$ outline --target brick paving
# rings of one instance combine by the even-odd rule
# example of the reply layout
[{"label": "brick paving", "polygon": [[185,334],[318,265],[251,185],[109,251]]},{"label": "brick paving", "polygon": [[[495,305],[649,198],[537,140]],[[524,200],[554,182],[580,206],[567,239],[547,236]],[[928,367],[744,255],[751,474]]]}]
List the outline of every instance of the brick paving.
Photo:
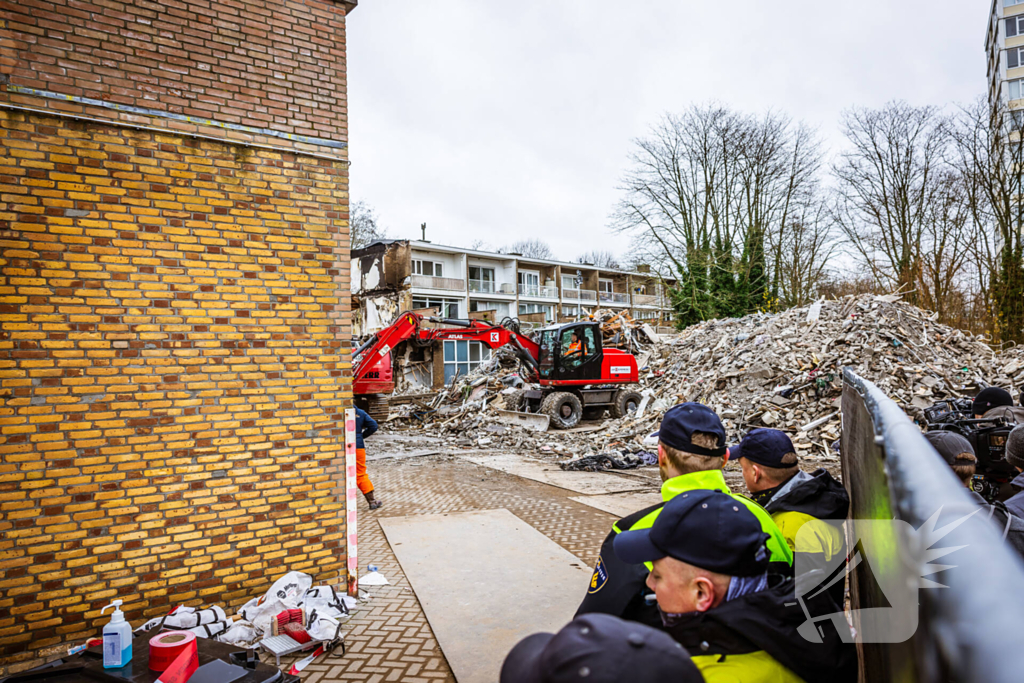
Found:
[{"label": "brick paving", "polygon": [[414,594],[376,519],[382,517],[506,508],[575,555],[588,566],[595,564],[600,544],[614,520],[612,516],[568,499],[574,493],[505,474],[446,455],[399,460],[383,460],[370,462],[370,475],[385,506],[372,514],[362,502],[359,520],[360,566],[363,572],[369,563],[376,564],[393,585],[363,589],[372,598],[345,624],[347,655],[336,659],[318,660],[303,672],[304,683],[331,683],[335,681],[399,681],[412,683],[455,680]]}]

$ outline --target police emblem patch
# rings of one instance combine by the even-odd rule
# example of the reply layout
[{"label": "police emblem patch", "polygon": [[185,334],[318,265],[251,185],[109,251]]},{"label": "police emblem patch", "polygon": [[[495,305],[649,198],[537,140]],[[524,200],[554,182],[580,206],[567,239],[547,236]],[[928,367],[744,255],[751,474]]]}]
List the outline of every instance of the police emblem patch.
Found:
[{"label": "police emblem patch", "polygon": [[599,557],[595,570],[593,574],[588,592],[590,594],[596,593],[602,589],[608,580],[608,573],[603,563],[603,559]]}]

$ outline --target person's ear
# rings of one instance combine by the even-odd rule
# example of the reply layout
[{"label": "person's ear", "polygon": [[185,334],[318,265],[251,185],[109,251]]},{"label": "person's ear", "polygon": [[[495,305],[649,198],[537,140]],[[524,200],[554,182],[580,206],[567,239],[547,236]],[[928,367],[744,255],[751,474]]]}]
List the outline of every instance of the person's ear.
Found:
[{"label": "person's ear", "polygon": [[658,449],[658,463],[659,467],[665,466],[666,462],[666,457],[662,445],[659,440]]},{"label": "person's ear", "polygon": [[763,474],[760,468],[757,464],[751,463],[751,467],[752,477],[755,484],[759,483],[762,478]]},{"label": "person's ear", "polygon": [[715,600],[715,588],[713,583],[708,577],[700,576],[694,579],[695,600],[694,602],[696,611],[705,612],[713,607]]},{"label": "person's ear", "polygon": [[726,450],[724,457],[724,463],[728,463],[730,458],[730,451],[727,447]]}]

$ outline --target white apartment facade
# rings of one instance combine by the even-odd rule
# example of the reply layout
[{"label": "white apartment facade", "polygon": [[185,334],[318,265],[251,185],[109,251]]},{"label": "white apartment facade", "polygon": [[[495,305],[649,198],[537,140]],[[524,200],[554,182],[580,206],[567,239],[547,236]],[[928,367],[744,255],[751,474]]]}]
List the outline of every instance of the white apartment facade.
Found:
[{"label": "white apartment facade", "polygon": [[412,308],[435,308],[447,317],[465,318],[486,311],[492,311],[496,323],[506,317],[521,318],[527,315],[532,322],[552,322],[589,314],[598,309],[626,310],[634,318],[666,326],[671,317],[671,307],[663,284],[649,272],[634,272],[588,265],[479,251],[421,241],[410,241],[410,291]]}]

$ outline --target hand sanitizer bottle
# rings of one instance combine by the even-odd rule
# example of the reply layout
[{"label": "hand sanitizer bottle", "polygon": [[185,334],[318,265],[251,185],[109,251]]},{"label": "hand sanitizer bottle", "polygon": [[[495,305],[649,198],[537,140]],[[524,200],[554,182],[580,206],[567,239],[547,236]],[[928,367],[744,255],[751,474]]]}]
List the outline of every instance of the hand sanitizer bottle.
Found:
[{"label": "hand sanitizer bottle", "polygon": [[120,668],[130,663],[132,659],[132,631],[130,623],[125,620],[123,613],[119,608],[123,600],[114,600],[111,604],[101,609],[101,614],[112,607],[114,608],[110,621],[103,629],[103,667],[108,668]]}]

